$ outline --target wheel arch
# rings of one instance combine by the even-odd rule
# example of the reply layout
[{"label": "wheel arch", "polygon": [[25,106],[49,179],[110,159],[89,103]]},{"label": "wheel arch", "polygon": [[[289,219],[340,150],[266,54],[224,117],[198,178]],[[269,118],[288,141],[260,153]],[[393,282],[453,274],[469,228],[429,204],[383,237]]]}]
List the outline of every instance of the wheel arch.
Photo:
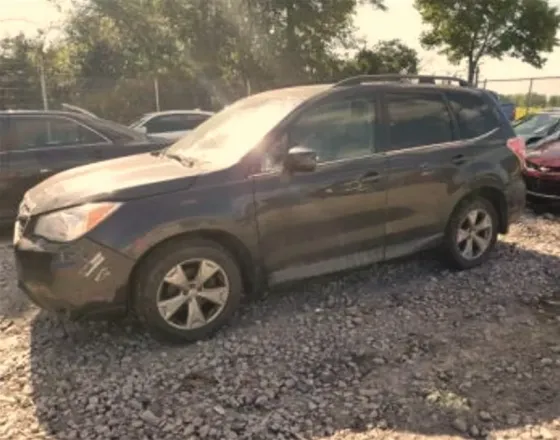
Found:
[{"label": "wheel arch", "polygon": [[263,281],[262,272],[258,263],[246,245],[237,237],[231,233],[220,230],[203,229],[203,230],[192,231],[176,234],[165,238],[153,244],[141,254],[135,263],[131,271],[128,282],[129,286],[129,292],[128,296],[129,304],[132,299],[134,294],[133,287],[138,276],[139,270],[144,262],[158,249],[175,240],[202,239],[208,240],[216,243],[229,252],[238,264],[241,272],[244,291],[248,294],[252,294],[257,290],[263,286]]},{"label": "wheel arch", "polygon": [[446,230],[454,214],[465,200],[473,199],[479,197],[483,198],[491,203],[495,209],[498,215],[498,232],[502,234],[507,233],[509,228],[508,215],[508,208],[505,193],[497,187],[492,185],[482,185],[473,189],[464,195],[455,203],[447,220]]}]

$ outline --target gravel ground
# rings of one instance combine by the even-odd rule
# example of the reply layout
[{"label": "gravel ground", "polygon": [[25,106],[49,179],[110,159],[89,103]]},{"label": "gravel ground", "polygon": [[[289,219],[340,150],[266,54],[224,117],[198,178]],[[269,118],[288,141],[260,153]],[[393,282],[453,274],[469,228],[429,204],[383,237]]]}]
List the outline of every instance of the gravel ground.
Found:
[{"label": "gravel ground", "polygon": [[560,313],[542,298],[560,296],[560,223],[557,217],[527,214],[507,237],[502,237],[494,257],[483,267],[459,274],[445,270],[431,254],[296,286],[270,295],[266,300],[246,305],[233,324],[211,340],[185,347],[169,347],[156,344],[131,319],[116,323],[65,323],[36,309],[16,289],[9,245],[0,243],[0,439],[303,439],[454,439],[463,438],[560,439]]}]

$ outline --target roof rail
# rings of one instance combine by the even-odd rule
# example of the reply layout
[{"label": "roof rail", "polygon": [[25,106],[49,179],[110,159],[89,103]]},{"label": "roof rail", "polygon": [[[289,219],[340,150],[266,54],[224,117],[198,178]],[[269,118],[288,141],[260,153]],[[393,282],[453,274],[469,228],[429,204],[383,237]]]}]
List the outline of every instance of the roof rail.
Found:
[{"label": "roof rail", "polygon": [[393,81],[398,82],[405,80],[416,79],[421,84],[435,84],[436,80],[452,82],[456,82],[463,87],[468,87],[471,85],[466,81],[456,77],[447,76],[431,75],[396,74],[382,74],[380,75],[360,75],[347,78],[336,83],[333,87],[338,87],[358,85],[364,83]]}]

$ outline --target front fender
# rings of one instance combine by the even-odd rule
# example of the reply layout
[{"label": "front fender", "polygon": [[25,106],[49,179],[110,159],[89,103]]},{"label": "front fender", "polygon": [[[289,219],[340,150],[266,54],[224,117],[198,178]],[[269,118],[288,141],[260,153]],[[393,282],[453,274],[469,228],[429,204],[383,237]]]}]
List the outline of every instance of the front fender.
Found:
[{"label": "front fender", "polygon": [[259,245],[252,190],[249,180],[230,183],[226,187],[219,185],[199,189],[195,187],[186,191],[164,194],[152,197],[128,201],[108,219],[89,234],[91,238],[136,260],[158,244],[174,236],[201,231],[221,233],[234,237],[245,246],[254,258],[258,257]]}]

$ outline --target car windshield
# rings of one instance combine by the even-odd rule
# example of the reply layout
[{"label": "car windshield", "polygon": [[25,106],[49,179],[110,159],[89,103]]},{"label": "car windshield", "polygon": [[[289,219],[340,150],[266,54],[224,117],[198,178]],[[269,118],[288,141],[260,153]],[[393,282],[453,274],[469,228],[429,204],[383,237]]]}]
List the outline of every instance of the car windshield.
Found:
[{"label": "car windshield", "polygon": [[540,129],[548,126],[560,119],[560,114],[541,113],[529,115],[524,118],[518,123],[514,127],[515,132],[519,135],[529,135],[535,132]]},{"label": "car windshield", "polygon": [[303,100],[292,97],[287,98],[249,97],[227,107],[204,122],[166,150],[165,155],[179,155],[184,157],[214,162],[234,163],[247,153],[272,129],[294,109]]}]

